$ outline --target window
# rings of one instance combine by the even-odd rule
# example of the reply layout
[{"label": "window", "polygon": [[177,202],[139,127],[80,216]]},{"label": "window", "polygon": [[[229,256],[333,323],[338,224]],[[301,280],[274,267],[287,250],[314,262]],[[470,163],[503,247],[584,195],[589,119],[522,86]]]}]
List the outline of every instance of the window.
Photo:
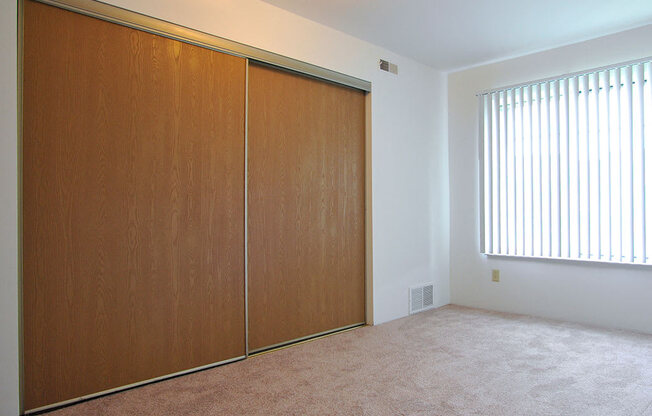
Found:
[{"label": "window", "polygon": [[480,160],[481,220],[481,249],[484,254],[648,264],[652,263],[652,141],[652,89],[650,79],[650,59],[637,62],[484,93],[479,96],[481,148]]}]

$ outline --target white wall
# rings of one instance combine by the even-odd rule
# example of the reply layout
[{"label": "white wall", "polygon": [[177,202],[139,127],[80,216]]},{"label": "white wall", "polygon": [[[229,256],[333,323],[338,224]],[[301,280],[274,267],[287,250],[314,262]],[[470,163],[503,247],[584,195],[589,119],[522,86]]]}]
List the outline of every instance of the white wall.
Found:
[{"label": "white wall", "polygon": [[[427,281],[435,281],[436,305],[449,303],[448,201],[448,145],[445,133],[446,119],[446,76],[426,66],[257,0],[111,0],[113,4],[358,77],[372,82],[372,127],[374,290],[374,321],[379,323],[408,315],[408,286]],[[0,361],[2,368],[0,375],[0,415],[16,415],[18,346],[17,328],[16,241],[17,216],[16,207],[16,121],[15,2],[3,1],[2,6],[1,48],[4,56],[0,78],[1,97],[0,132],[2,136],[0,191],[3,197],[0,207],[0,245],[1,273]],[[399,76],[378,71],[377,64],[380,57],[399,64]]]},{"label": "white wall", "polygon": [[[477,99],[474,95],[479,91],[645,57],[652,55],[652,25],[577,44],[449,74],[448,95],[451,232],[450,246],[451,260],[451,303],[503,311],[522,313],[611,327],[623,328],[652,333],[652,267],[603,265],[577,263],[487,258],[479,254],[478,139]],[[490,269],[501,269],[501,283],[491,283]]]},{"label": "white wall", "polygon": [[17,1],[1,1],[0,6],[0,83],[0,415],[18,415],[19,365],[18,308],[18,270],[17,169]]}]

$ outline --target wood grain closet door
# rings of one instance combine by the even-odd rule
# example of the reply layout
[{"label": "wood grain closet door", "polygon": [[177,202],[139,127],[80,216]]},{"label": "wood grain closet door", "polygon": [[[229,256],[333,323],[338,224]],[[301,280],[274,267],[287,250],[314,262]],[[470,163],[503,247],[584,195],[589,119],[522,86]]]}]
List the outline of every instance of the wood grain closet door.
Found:
[{"label": "wood grain closet door", "polygon": [[248,178],[248,265],[249,349],[254,350],[325,331],[364,322],[364,260],[365,256],[364,217],[365,98],[363,92],[264,66],[249,65]]},{"label": "wood grain closet door", "polygon": [[24,22],[23,254],[25,406],[26,410],[243,355],[244,351],[244,162],[245,60],[26,0]]}]

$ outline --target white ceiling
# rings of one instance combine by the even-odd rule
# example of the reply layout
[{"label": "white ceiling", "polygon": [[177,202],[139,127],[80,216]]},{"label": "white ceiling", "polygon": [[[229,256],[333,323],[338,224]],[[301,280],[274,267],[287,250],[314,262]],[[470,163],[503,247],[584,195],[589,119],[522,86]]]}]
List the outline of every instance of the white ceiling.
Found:
[{"label": "white ceiling", "polygon": [[414,59],[441,70],[451,70],[525,54],[585,40],[652,23],[652,0],[363,0],[262,0],[269,3]]}]

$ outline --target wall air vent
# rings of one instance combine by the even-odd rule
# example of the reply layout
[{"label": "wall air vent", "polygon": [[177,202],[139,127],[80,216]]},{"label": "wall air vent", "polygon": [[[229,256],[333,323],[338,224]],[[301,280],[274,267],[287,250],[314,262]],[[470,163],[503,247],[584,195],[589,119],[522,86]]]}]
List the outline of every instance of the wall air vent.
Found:
[{"label": "wall air vent", "polygon": [[398,69],[397,65],[388,61],[381,59],[380,58],[379,64],[379,68],[384,71],[389,72],[394,74],[398,74]]},{"label": "wall air vent", "polygon": [[412,314],[426,310],[432,308],[434,305],[434,283],[425,283],[427,284],[416,286],[410,287],[409,292],[409,301],[410,309],[409,313]]}]

